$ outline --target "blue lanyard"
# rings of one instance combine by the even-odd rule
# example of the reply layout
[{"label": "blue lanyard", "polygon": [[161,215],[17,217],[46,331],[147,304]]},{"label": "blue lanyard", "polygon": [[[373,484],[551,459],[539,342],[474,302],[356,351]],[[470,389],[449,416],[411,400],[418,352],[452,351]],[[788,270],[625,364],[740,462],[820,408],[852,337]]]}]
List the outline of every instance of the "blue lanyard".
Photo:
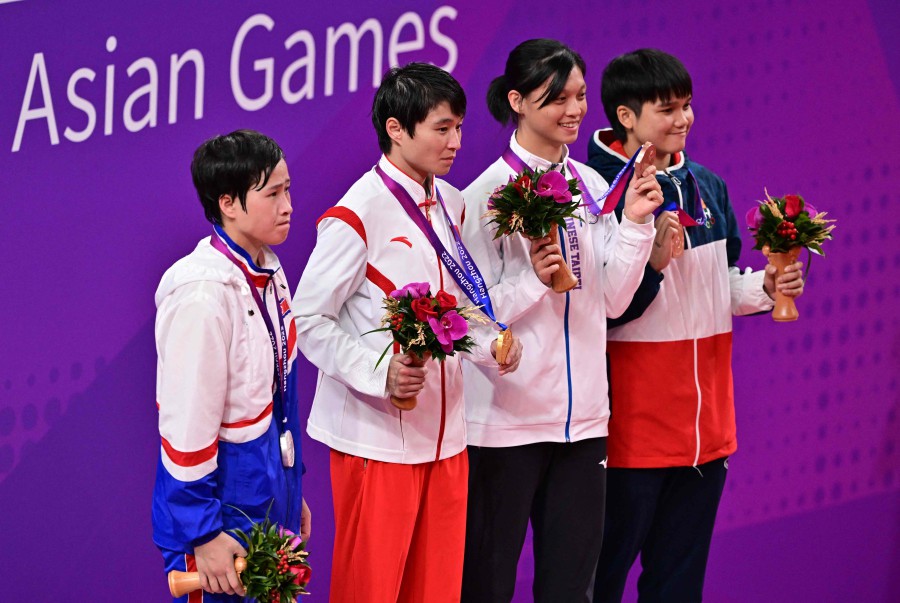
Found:
[{"label": "blue lanyard", "polygon": [[279,323],[282,346],[282,354],[279,354],[275,333],[275,329],[266,306],[261,297],[245,266],[234,257],[222,239],[230,240],[225,232],[215,225],[215,233],[210,239],[212,247],[221,253],[241,270],[245,278],[266,326],[272,347],[275,361],[274,378],[280,387],[274,392],[273,411],[280,434],[284,432],[284,415],[283,402],[287,389],[288,358],[287,339],[281,308],[281,301],[277,292],[277,287],[273,287]]},{"label": "blue lanyard", "polygon": [[461,263],[456,261],[443,245],[433,227],[424,216],[413,199],[405,189],[388,175],[380,166],[376,164],[375,171],[409,216],[427,238],[451,276],[468,298],[487,316],[502,329],[508,328],[502,323],[498,322],[494,314],[488,290],[479,269],[463,244],[458,231],[451,219],[439,191],[435,187],[436,195],[442,206],[443,211],[458,251]]}]

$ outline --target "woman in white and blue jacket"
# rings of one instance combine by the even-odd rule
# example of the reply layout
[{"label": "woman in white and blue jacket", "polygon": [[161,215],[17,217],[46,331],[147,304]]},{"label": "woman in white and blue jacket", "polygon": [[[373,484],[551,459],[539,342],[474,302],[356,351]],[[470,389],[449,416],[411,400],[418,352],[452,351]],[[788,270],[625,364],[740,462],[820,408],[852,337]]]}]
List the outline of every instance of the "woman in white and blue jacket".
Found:
[{"label": "woman in white and blue jacket", "polygon": [[[535,564],[534,601],[582,601],[599,556],[603,527],[607,423],[609,412],[604,354],[607,316],[617,316],[626,309],[643,274],[655,233],[650,215],[663,199],[653,175],[636,178],[627,189],[625,218],[620,225],[613,214],[594,216],[582,208],[583,221],[571,220],[560,232],[560,245],[551,245],[548,238],[532,241],[518,234],[494,240],[494,230],[484,218],[490,193],[522,168],[560,170],[570,179],[577,176],[595,199],[609,187],[594,170],[569,158],[567,144],[574,142],[586,112],[584,62],[579,55],[558,41],[541,39],[523,42],[511,52],[503,75],[494,80],[488,93],[488,107],[498,122],[517,124],[506,153],[463,191],[468,219],[463,226],[463,239],[484,276],[499,320],[508,323],[530,353],[523,356],[518,373],[501,379],[472,363],[466,363],[465,386],[470,468],[463,601],[510,601],[515,587],[517,563],[529,520],[534,530]],[[548,287],[559,258],[566,258],[580,282],[568,293],[555,293]]]}]

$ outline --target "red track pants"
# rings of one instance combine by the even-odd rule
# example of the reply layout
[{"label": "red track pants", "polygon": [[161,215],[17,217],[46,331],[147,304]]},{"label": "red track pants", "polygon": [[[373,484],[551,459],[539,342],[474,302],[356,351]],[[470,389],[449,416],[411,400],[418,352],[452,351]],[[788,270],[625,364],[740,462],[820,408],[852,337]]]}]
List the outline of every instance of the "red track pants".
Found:
[{"label": "red track pants", "polygon": [[336,528],[330,592],[330,603],[428,603],[459,602],[460,596],[465,536],[468,466],[466,451],[444,460],[412,465],[373,461],[331,450],[331,472]]}]

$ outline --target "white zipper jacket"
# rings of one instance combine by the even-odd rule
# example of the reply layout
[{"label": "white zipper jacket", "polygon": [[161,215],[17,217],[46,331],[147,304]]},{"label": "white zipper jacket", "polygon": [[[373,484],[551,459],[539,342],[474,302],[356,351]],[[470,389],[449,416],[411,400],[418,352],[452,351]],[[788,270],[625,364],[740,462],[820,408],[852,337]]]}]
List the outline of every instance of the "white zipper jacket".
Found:
[{"label": "white zipper jacket", "polygon": [[[493,447],[515,446],[538,442],[566,442],[606,436],[609,411],[605,354],[606,318],[619,316],[628,306],[640,282],[650,253],[655,231],[653,223],[637,224],[627,220],[620,226],[613,213],[597,218],[582,209],[583,224],[574,219],[560,238],[563,251],[580,284],[566,294],[554,293],[536,277],[529,257],[530,242],[519,234],[494,240],[494,231],[484,218],[490,193],[515,173],[501,157],[463,191],[468,219],[463,226],[463,240],[485,277],[498,320],[509,325],[525,346],[518,371],[499,379],[495,373],[466,362],[466,407],[470,445]],[[608,188],[607,182],[588,166],[565,158],[560,166],[571,162],[595,199]],[[509,146],[531,169],[547,169],[551,164],[519,147],[514,133]]]},{"label": "white zipper jacket", "polygon": [[[213,233],[228,249],[230,256],[242,265],[241,269],[211,245],[209,237],[202,239],[192,253],[181,259],[165,272],[156,293],[157,400],[161,441],[152,513],[154,542],[163,549],[188,552],[221,531],[234,528],[249,529],[250,521],[260,521],[267,516],[295,531],[299,527],[301,458],[298,439],[297,458],[294,468],[283,468],[279,445],[279,429],[272,419],[281,409],[293,436],[299,436],[295,370],[299,354],[289,300],[289,288],[276,256],[268,247],[263,247],[264,265],[258,266],[228,237]],[[288,391],[276,410],[273,395],[275,358],[270,336],[243,271],[253,281],[276,329],[283,319],[286,338],[276,337],[279,355],[284,353],[283,343],[288,344]]]},{"label": "white zipper jacket", "polygon": [[[457,297],[460,307],[470,303],[443,267],[430,243],[373,169],[355,183],[336,206],[327,211],[319,220],[317,240],[293,300],[300,350],[320,371],[307,429],[310,436],[338,451],[384,462],[415,464],[447,458],[460,453],[466,445],[462,376],[459,356],[449,356],[442,364],[430,359],[424,390],[419,394],[417,408],[403,412],[391,405],[386,387],[390,350],[377,368],[375,364],[392,339],[387,332],[363,334],[381,326],[384,297],[411,282],[429,282],[435,295],[440,287]],[[424,188],[382,157],[378,165],[419,203],[426,199]],[[460,224],[464,204],[460,192],[445,182],[436,178],[434,186],[440,193],[454,224]],[[430,208],[431,222],[443,245],[456,257],[456,249],[440,203]],[[473,352],[479,361],[497,366],[486,349],[479,346]],[[482,334],[473,333],[482,343],[490,344],[490,331],[484,327]]]}]

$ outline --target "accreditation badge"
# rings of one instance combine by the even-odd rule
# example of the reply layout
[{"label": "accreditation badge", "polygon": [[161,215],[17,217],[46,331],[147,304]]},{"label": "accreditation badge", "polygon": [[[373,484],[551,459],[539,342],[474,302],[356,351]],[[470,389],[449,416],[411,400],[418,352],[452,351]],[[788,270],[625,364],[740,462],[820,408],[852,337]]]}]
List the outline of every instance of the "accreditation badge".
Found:
[{"label": "accreditation badge", "polygon": [[284,467],[291,468],[295,465],[295,451],[294,442],[291,431],[287,430],[281,434],[279,439],[280,445],[281,459]]}]

